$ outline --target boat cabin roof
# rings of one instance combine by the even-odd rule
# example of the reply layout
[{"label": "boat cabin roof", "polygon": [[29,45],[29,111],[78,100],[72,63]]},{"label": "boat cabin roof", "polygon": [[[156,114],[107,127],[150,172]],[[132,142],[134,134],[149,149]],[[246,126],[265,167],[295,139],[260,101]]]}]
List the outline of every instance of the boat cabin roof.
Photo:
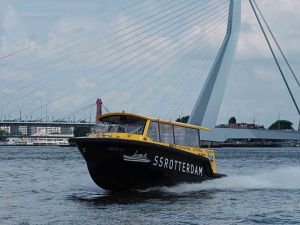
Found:
[{"label": "boat cabin roof", "polygon": [[211,129],[202,127],[189,124],[186,123],[176,122],[165,120],[161,120],[161,119],[144,116],[123,112],[113,112],[115,113],[110,113],[104,114],[100,116],[97,117],[97,119],[99,119],[114,116],[130,116],[139,118],[156,122],[164,123],[178,126],[183,127],[196,129],[200,130],[207,131],[211,132],[212,130]]}]

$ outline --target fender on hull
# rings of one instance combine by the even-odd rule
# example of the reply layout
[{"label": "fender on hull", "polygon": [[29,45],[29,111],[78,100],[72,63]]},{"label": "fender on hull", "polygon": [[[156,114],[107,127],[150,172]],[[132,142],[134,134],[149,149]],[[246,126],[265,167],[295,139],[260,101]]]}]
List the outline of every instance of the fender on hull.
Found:
[{"label": "fender on hull", "polygon": [[213,173],[209,159],[199,155],[195,155],[190,153],[178,150],[174,148],[151,143],[136,141],[111,138],[74,138],[69,141],[76,143],[87,164],[90,175],[95,183],[102,188],[115,191],[134,189],[145,189],[156,186],[171,186],[176,184],[185,182],[192,183],[222,177],[223,175]]}]

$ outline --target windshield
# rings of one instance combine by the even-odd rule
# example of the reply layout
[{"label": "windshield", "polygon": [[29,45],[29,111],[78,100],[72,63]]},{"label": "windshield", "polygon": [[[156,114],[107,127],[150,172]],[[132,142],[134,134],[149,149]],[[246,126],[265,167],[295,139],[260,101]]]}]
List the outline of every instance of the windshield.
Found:
[{"label": "windshield", "polygon": [[131,116],[122,115],[114,116],[107,117],[100,119],[93,132],[94,133],[96,134],[101,133],[126,133],[139,134],[143,134],[144,129],[146,121],[146,120],[139,118]]}]

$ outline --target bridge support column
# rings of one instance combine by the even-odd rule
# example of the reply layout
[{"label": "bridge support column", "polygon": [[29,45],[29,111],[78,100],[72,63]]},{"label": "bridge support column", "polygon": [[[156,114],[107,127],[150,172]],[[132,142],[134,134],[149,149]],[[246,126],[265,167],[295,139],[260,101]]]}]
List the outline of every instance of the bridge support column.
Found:
[{"label": "bridge support column", "polygon": [[226,85],[228,79],[231,66],[234,56],[238,40],[240,28],[241,14],[241,0],[230,0],[230,5],[227,26],[227,31],[221,47],[215,60],[200,94],[195,105],[190,117],[188,123],[201,126],[207,127],[213,129],[215,126],[224,94]]}]

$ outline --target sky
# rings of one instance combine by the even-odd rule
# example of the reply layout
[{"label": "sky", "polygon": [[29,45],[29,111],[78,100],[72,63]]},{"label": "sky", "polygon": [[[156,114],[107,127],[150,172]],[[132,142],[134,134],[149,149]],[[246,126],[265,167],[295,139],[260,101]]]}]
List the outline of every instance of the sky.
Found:
[{"label": "sky", "polygon": [[[215,13],[216,21],[211,20],[208,16],[197,22],[190,7],[191,25],[187,30],[183,15],[176,21],[182,32],[179,36],[173,36],[171,22],[167,22],[159,27],[167,26],[164,32],[154,27],[155,34],[149,37],[150,31],[139,29],[135,22],[140,15],[146,16],[153,12],[175,5],[175,1],[168,5],[168,0],[151,1],[59,0],[0,0],[0,57],[25,48],[29,49],[0,61],[0,103],[2,118],[17,118],[21,109],[23,117],[45,117],[46,107],[48,116],[59,117],[74,116],[76,112],[87,119],[96,97],[101,97],[110,111],[123,110],[174,120],[178,115],[189,115],[200,91],[218,48],[222,41],[224,26],[217,26],[218,21],[224,18],[221,13]],[[236,54],[219,114],[218,123],[227,123],[230,116],[235,116],[238,122],[255,122],[267,126],[279,118],[292,121],[297,128],[299,117],[261,32],[248,1],[242,0],[242,28]],[[295,71],[296,75],[300,78],[300,20],[299,16],[300,2],[296,0],[256,0]],[[300,91],[293,80],[290,73],[286,74],[296,99],[300,105]],[[143,40],[134,51],[128,45],[133,44],[135,40]],[[126,41],[127,45],[116,45],[115,40]],[[120,9],[136,4],[136,8],[120,11]],[[146,47],[153,50],[139,56]],[[121,35],[128,30],[133,32],[128,36]],[[125,63],[131,56],[137,59]],[[208,26],[214,26],[216,31],[209,30]],[[185,6],[196,1],[185,1]],[[148,20],[156,24],[155,17]],[[131,28],[125,28],[127,23],[131,24]],[[124,61],[124,65],[118,66]]]}]

